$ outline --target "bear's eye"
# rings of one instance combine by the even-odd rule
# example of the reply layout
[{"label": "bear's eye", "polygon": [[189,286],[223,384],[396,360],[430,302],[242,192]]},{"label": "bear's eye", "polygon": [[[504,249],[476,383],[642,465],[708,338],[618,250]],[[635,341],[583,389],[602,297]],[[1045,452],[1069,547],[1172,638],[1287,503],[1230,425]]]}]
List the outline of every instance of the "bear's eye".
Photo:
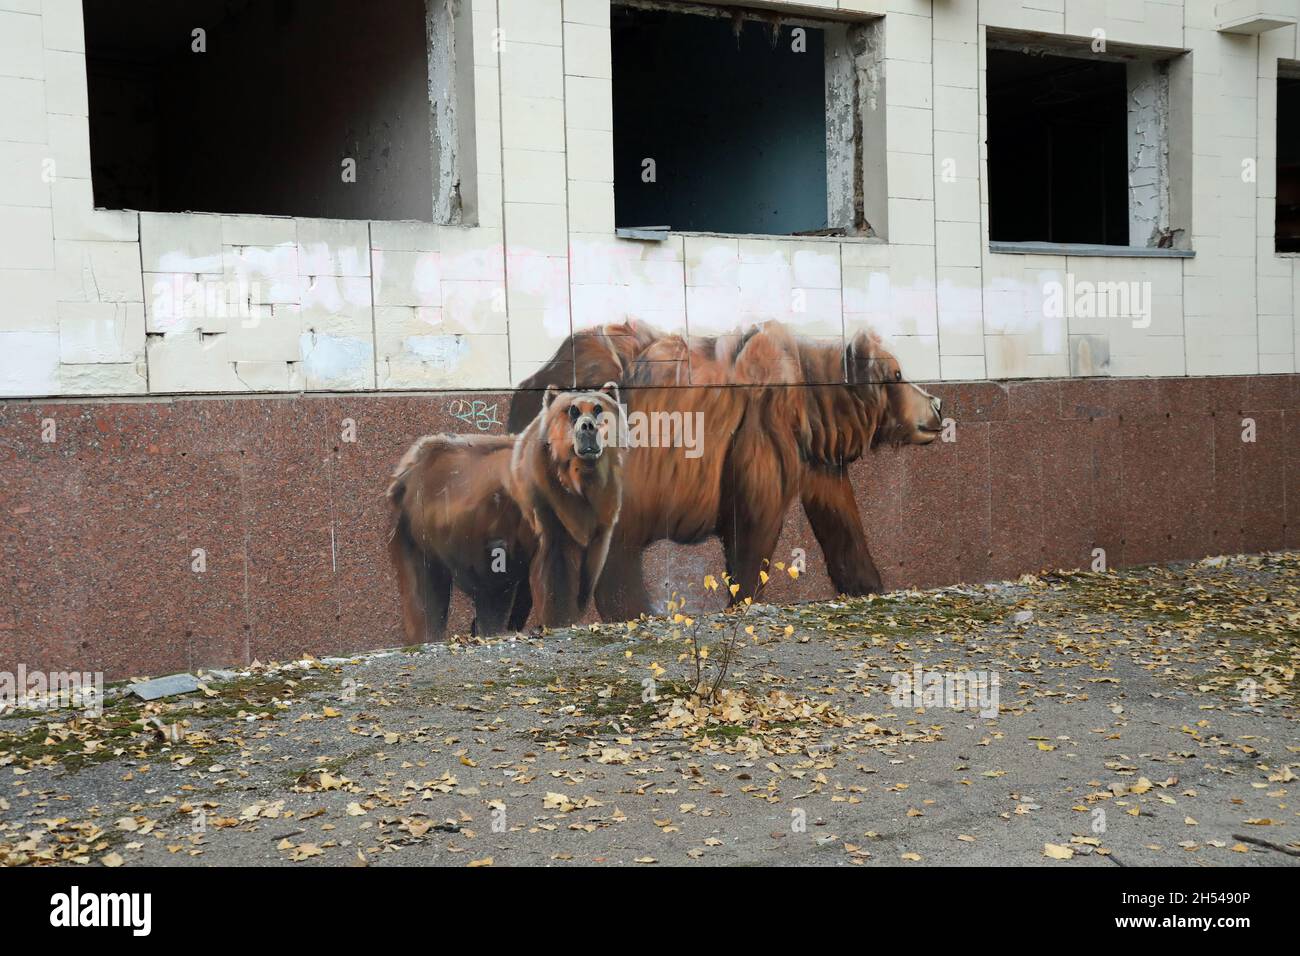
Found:
[{"label": "bear's eye", "polygon": [[902,380],[901,370],[897,370],[894,374],[894,380],[897,382],[901,382]]},{"label": "bear's eye", "polygon": [[581,414],[580,409],[575,405],[570,405],[568,411],[569,417],[571,421],[577,421]]}]

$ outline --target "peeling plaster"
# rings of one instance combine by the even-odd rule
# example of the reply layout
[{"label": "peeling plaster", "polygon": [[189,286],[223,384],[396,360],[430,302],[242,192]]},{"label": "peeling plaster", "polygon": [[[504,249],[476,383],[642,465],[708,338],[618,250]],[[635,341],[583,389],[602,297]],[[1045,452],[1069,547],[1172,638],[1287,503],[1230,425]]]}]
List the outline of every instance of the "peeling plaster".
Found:
[{"label": "peeling plaster", "polygon": [[1168,156],[1170,99],[1167,66],[1161,62],[1135,61],[1127,65],[1128,93],[1128,174],[1130,233],[1130,244],[1137,246],[1154,246],[1169,227],[1169,189]]}]

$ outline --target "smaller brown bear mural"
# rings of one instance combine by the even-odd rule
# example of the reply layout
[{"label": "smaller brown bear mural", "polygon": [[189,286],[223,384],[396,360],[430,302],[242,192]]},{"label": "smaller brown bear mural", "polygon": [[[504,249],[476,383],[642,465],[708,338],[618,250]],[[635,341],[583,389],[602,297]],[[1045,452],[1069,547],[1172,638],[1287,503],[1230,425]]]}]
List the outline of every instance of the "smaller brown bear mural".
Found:
[{"label": "smaller brown bear mural", "polygon": [[600,391],[574,392],[547,389],[540,411],[520,435],[437,435],[420,438],[401,459],[387,493],[390,511],[389,553],[397,572],[406,636],[413,643],[444,639],[453,584],[469,596],[475,608],[474,633],[480,636],[523,629],[536,598],[540,625],[557,628],[576,622],[585,611],[604,564],[622,499],[622,452],[607,439],[617,424],[619,388],[612,382]]}]

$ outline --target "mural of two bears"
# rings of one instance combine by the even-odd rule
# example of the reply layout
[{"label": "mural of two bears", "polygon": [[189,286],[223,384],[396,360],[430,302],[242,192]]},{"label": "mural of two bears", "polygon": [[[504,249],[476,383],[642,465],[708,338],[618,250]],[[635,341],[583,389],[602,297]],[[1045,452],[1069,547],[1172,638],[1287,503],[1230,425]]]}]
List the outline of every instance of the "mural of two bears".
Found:
[{"label": "mural of two bears", "polygon": [[[723,544],[727,571],[740,587],[732,601],[753,595],[792,502],[800,500],[826,560],[832,583],[843,594],[881,591],[881,580],[870,555],[846,466],[881,444],[928,444],[943,428],[940,401],[904,379],[899,363],[873,334],[858,333],[846,347],[798,339],[776,321],[725,336],[689,338],[628,321],[574,334],[513,396],[507,427],[513,436],[422,438],[403,459],[388,493],[393,524],[390,548],[398,573],[408,638],[419,642],[443,637],[451,582],[475,600],[477,634],[523,628],[535,597],[544,627],[572,623],[582,615],[592,592],[604,620],[625,620],[656,611],[642,576],[642,554],[658,539],[693,545],[716,535]],[[607,448],[615,436],[627,437],[617,418],[620,391],[626,420],[657,414],[669,421],[698,420],[702,425],[698,454],[670,446]],[[602,429],[604,453],[590,458],[578,450],[589,429]]]},{"label": "mural of two bears", "polygon": [[537,597],[539,623],[550,628],[574,623],[583,615],[605,560],[622,495],[622,453],[606,438],[618,415],[618,388],[612,382],[601,391],[561,392],[556,386],[546,389],[539,412],[519,435],[429,436],[418,440],[400,461],[387,493],[390,511],[389,551],[398,577],[406,635],[413,643],[444,639],[453,583],[472,598],[475,610],[474,633],[483,635],[524,628]]}]

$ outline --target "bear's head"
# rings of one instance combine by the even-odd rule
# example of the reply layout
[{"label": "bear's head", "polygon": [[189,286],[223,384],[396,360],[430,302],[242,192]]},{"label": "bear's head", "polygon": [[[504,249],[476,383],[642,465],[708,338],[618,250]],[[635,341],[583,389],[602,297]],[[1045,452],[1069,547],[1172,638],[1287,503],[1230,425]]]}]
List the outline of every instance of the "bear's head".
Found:
[{"label": "bear's head", "polygon": [[860,331],[846,348],[845,361],[847,382],[854,388],[878,417],[873,443],[902,444],[927,444],[935,439],[942,430],[942,405],[940,400],[905,379],[897,358],[884,348],[878,335]]},{"label": "bear's head", "polygon": [[617,444],[620,398],[617,383],[609,382],[597,391],[562,391],[555,385],[548,386],[543,397],[542,418],[542,436],[549,448],[552,458],[558,462],[574,460],[585,462],[598,462],[608,446]]}]

